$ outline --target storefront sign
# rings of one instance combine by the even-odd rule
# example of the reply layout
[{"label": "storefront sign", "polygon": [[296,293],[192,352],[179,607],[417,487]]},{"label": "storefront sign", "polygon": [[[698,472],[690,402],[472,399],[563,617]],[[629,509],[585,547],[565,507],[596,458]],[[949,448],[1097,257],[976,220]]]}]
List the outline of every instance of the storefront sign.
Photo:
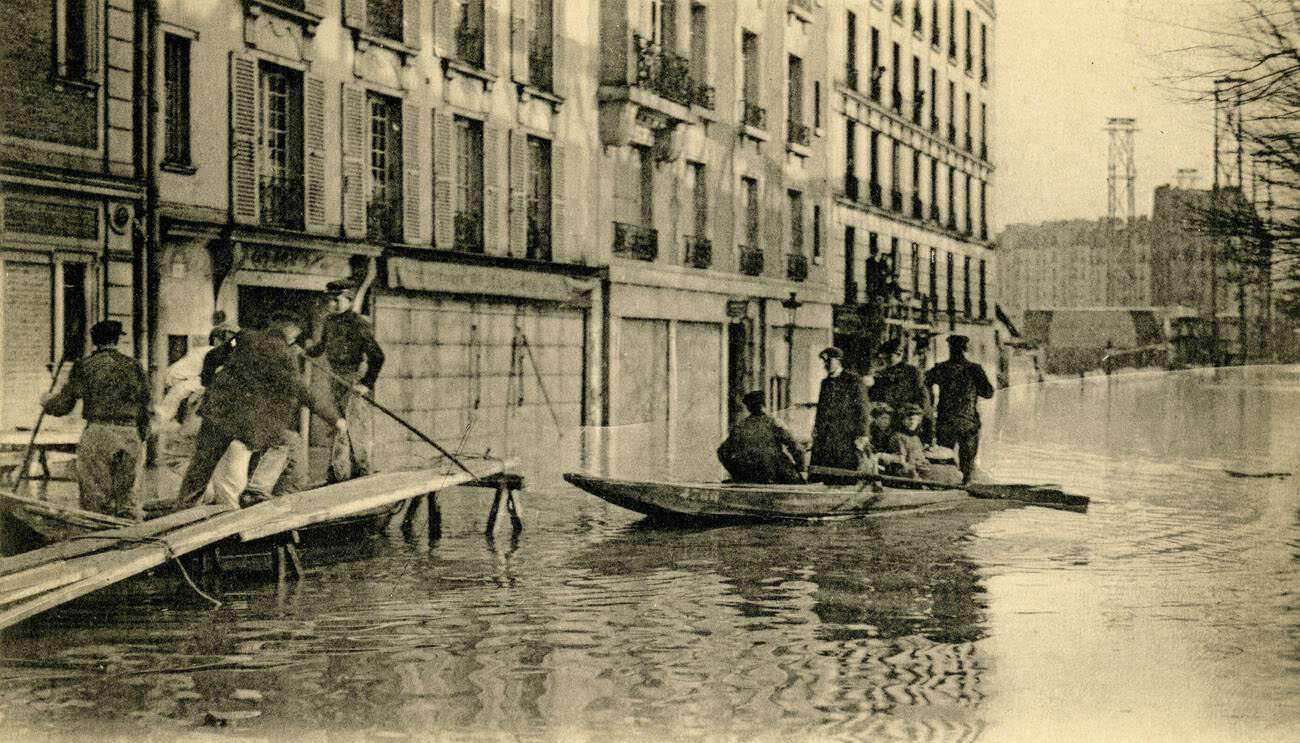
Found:
[{"label": "storefront sign", "polygon": [[241,245],[242,253],[241,269],[258,271],[336,276],[347,275],[348,269],[346,256],[336,255],[316,250],[279,246],[246,244]]}]

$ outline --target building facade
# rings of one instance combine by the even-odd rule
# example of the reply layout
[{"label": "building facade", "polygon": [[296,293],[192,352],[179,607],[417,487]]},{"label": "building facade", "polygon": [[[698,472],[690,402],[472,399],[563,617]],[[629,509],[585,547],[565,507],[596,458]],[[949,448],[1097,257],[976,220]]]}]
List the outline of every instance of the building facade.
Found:
[{"label": "building facade", "polygon": [[[18,0],[5,6],[5,29],[0,35],[0,84],[5,92],[0,108],[0,430],[33,425],[39,412],[38,396],[51,387],[51,376],[65,356],[74,359],[88,349],[88,327],[100,319],[116,319],[133,332],[123,339],[125,353],[138,352],[140,305],[134,288],[139,285],[138,221],[143,195],[141,164],[137,160],[137,20],[134,0]],[[63,379],[72,364],[62,364]]]}]

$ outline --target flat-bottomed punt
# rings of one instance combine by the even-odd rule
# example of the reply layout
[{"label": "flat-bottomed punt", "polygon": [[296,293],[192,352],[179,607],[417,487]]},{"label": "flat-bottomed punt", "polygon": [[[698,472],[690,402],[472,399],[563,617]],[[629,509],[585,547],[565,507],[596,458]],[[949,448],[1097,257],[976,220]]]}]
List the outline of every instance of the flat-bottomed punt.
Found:
[{"label": "flat-bottomed punt", "polygon": [[970,498],[964,491],[957,489],[927,490],[886,487],[876,490],[868,483],[839,486],[819,484],[766,485],[708,482],[680,482],[623,480],[578,473],[568,473],[563,476],[567,482],[614,505],[659,519],[682,521],[815,521],[856,518],[872,514],[926,510],[958,505]]}]

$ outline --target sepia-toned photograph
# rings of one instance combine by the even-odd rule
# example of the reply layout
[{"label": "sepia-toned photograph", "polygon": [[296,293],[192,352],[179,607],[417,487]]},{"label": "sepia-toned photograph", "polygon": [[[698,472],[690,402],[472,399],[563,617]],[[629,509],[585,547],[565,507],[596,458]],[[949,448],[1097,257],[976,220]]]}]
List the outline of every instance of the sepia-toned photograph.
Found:
[{"label": "sepia-toned photograph", "polygon": [[5,0],[0,11],[0,740],[5,743],[436,742],[672,743],[1284,743],[1300,732],[1300,0]]}]

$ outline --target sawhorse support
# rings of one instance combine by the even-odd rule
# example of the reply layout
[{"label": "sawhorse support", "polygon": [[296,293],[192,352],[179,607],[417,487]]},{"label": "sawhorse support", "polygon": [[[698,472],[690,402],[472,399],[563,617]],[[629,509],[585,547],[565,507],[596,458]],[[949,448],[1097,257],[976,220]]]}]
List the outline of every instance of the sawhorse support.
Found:
[{"label": "sawhorse support", "polygon": [[523,477],[516,474],[504,473],[466,483],[470,486],[485,487],[495,487],[495,492],[493,502],[489,512],[485,533],[490,535],[494,532],[497,518],[503,503],[510,518],[512,528],[516,531],[521,531],[523,526],[515,501],[515,493],[523,487]]}]

